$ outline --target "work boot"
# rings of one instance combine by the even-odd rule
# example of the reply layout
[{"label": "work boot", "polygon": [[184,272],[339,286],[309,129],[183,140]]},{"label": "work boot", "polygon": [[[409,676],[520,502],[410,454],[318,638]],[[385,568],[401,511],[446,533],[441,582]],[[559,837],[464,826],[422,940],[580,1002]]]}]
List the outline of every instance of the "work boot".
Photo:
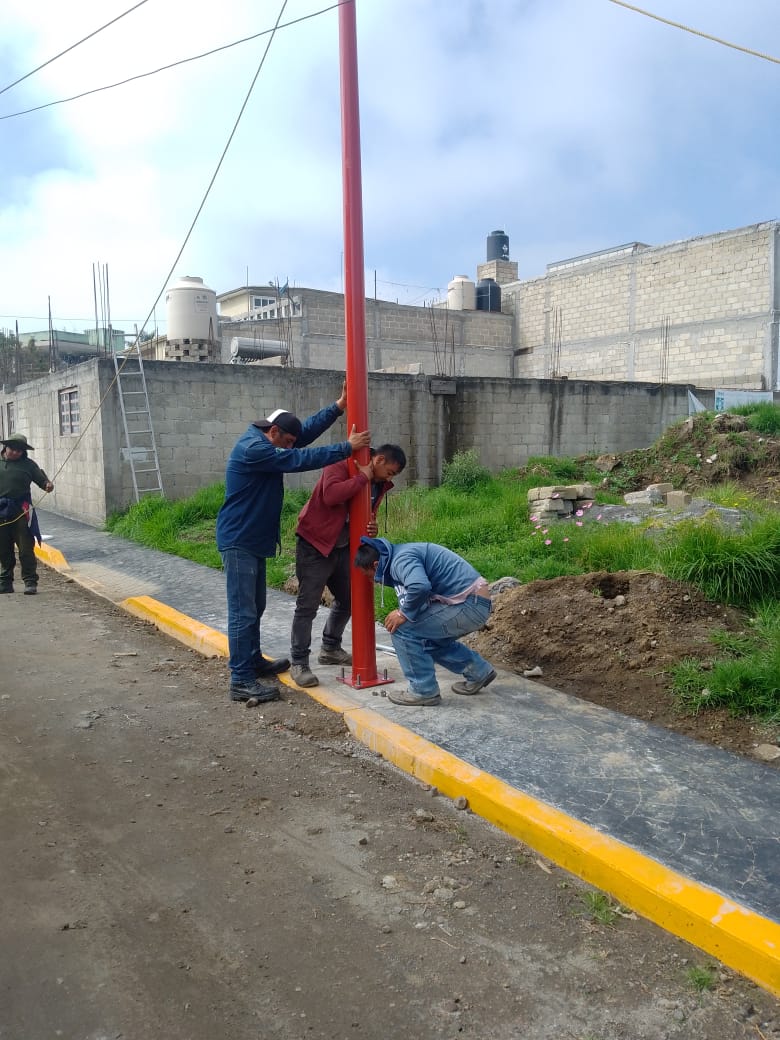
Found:
[{"label": "work boot", "polygon": [[37,587],[36,583],[26,582],[24,589],[24,595],[33,595],[37,594]]},{"label": "work boot", "polygon": [[341,647],[331,648],[322,647],[318,657],[318,663],[325,665],[352,665],[352,655]]},{"label": "work boot", "polygon": [[483,679],[475,681],[466,681],[453,684],[452,689],[455,693],[463,695],[474,695],[478,693],[488,685],[496,678],[497,674],[495,670],[492,669]]},{"label": "work boot", "polygon": [[231,682],[229,695],[231,701],[242,702],[263,703],[273,701],[280,698],[279,690],[274,686],[266,685],[258,681],[246,683],[237,683]]},{"label": "work boot", "polygon": [[290,662],[288,658],[276,659],[268,659],[260,657],[255,659],[254,670],[257,678],[272,677],[288,670],[290,666]]},{"label": "work boot", "polygon": [[319,684],[318,677],[312,672],[307,664],[292,664],[290,671],[291,676],[298,686],[303,687],[312,687]]}]

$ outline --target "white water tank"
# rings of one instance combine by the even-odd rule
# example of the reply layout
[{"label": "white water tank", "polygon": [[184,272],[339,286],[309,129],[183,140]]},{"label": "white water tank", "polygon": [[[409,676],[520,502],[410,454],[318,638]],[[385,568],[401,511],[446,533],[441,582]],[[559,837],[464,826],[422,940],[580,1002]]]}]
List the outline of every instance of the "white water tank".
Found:
[{"label": "white water tank", "polygon": [[474,282],[465,276],[459,275],[448,283],[447,302],[449,310],[476,310],[476,287]]},{"label": "white water tank", "polygon": [[251,361],[277,357],[286,357],[288,353],[288,348],[283,342],[276,340],[257,341],[248,337],[232,337],[230,343],[231,364],[240,361]]},{"label": "white water tank", "polygon": [[202,277],[184,276],[170,286],[166,294],[167,332],[168,342],[204,341],[216,341],[218,337],[218,326],[216,296],[215,291],[204,285]]}]

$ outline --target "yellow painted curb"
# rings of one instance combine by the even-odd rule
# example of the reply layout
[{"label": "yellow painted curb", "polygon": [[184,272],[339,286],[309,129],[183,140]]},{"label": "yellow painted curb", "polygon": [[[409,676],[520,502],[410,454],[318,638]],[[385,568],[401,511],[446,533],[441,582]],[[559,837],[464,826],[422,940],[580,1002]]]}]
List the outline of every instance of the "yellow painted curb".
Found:
[{"label": "yellow painted curb", "polygon": [[616,840],[515,789],[495,777],[463,761],[370,710],[359,707],[345,714],[345,721],[355,737],[405,771],[434,786],[450,797],[465,796],[474,812],[539,851],[564,868],[609,893],[645,917],[719,959],[780,996],[780,925],[669,869]]},{"label": "yellow painted curb", "polygon": [[58,571],[65,571],[70,569],[68,564],[63,554],[53,546],[49,546],[47,543],[35,544],[35,552],[36,556],[49,566]]},{"label": "yellow painted curb", "polygon": [[139,596],[122,600],[118,605],[132,615],[151,622],[162,631],[207,657],[228,657],[227,636],[147,596]]}]

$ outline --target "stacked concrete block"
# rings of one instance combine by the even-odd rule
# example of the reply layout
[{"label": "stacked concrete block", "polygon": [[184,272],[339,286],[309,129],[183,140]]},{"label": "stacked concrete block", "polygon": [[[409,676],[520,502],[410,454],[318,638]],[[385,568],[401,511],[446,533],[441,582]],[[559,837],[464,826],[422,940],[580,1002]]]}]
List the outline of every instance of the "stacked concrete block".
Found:
[{"label": "stacked concrete block", "polygon": [[594,487],[588,484],[550,486],[529,489],[527,496],[531,515],[542,521],[569,517],[593,502],[594,496]]}]

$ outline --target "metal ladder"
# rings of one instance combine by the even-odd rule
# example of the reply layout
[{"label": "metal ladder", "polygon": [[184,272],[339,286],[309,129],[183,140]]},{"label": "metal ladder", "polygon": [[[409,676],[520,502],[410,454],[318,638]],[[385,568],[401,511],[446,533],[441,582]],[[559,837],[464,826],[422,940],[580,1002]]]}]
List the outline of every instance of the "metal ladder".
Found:
[{"label": "metal ladder", "polygon": [[116,379],[125,438],[125,448],[131,470],[135,499],[138,503],[143,496],[154,495],[164,497],[158,456],[152,423],[147,389],[140,346],[137,340],[123,355],[112,354],[116,375]]}]

